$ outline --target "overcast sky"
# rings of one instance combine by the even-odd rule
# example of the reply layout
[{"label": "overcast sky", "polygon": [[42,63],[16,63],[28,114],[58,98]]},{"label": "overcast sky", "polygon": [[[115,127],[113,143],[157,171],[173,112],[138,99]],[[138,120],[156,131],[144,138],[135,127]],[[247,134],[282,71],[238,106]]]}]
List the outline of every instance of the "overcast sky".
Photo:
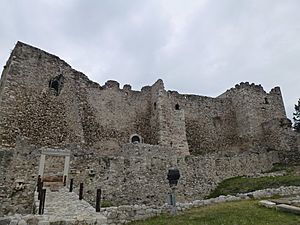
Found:
[{"label": "overcast sky", "polygon": [[300,0],[38,0],[1,0],[0,29],[0,62],[3,66],[15,44],[19,40],[37,47],[56,55],[67,62],[75,69],[84,73],[91,79],[103,85],[106,80],[113,79],[123,84],[131,84],[134,89],[140,90],[142,86],[153,84],[159,77],[163,79],[167,89],[176,90],[182,93],[190,93],[215,97],[242,81],[247,81],[262,85],[267,92],[274,86],[280,86],[284,97],[288,117],[292,118],[294,106],[300,96],[299,86],[300,82]]}]

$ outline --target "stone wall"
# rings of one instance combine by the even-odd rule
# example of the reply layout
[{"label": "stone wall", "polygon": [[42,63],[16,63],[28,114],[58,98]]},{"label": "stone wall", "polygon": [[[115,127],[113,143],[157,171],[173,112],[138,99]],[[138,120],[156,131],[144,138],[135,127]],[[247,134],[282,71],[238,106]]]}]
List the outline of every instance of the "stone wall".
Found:
[{"label": "stone wall", "polygon": [[[185,95],[172,91],[166,91],[162,80],[158,80],[154,85],[144,87],[139,91],[133,91],[129,84],[120,89],[117,81],[108,81],[102,86],[89,80],[85,75],[71,68],[67,63],[55,56],[34,47],[18,42],[4,68],[0,82],[0,129],[1,163],[0,186],[2,207],[0,213],[5,214],[9,212],[24,212],[30,210],[31,198],[36,180],[39,151],[42,147],[69,149],[72,153],[71,166],[69,178],[74,178],[76,188],[83,181],[85,185],[85,195],[88,201],[93,204],[97,187],[102,187],[105,200],[114,204],[162,204],[169,190],[166,175],[170,167],[177,166],[180,170],[182,175],[178,189],[178,199],[183,202],[206,196],[222,180],[230,177],[250,174],[270,169],[273,163],[298,159],[300,138],[293,133],[286,117],[280,90],[277,86],[267,94],[260,85],[242,83],[216,98],[192,95]],[[143,144],[126,144],[134,133],[142,139]],[[23,180],[25,189],[19,190],[14,188],[18,180]],[[56,167],[62,167],[62,162],[53,161]],[[49,170],[49,174],[58,172]]]},{"label": "stone wall", "polygon": [[300,135],[292,130],[291,129],[291,121],[287,119],[283,118],[279,118],[263,123],[262,125],[264,136],[264,148],[270,150],[274,150],[278,151],[279,157],[281,162],[285,163],[289,163],[298,162],[300,159],[300,150],[298,146],[300,146],[299,140]]},{"label": "stone wall", "polygon": [[[118,156],[102,156],[101,154],[93,153],[86,154],[77,149],[72,150],[71,164],[68,179],[74,178],[74,189],[78,194],[79,183],[84,182],[84,197],[90,204],[95,205],[96,189],[101,187],[104,201],[113,205],[134,204],[159,205],[164,203],[170,190],[166,176],[169,168],[177,166],[181,173],[180,183],[179,181],[177,198],[179,202],[190,201],[201,198],[207,195],[215,188],[217,184],[223,180],[231,177],[257,173],[271,169],[273,164],[278,162],[278,154],[275,152],[246,153],[228,155],[209,154],[203,156],[193,156],[177,157],[176,153],[176,149],[170,147],[156,146],[145,144],[127,144],[122,147]],[[1,160],[1,175],[2,179],[0,184],[1,188],[1,203],[0,211],[1,215],[16,213],[30,213],[32,209],[33,192],[36,184],[38,172],[38,166],[42,149],[38,149],[30,145],[24,140],[18,140],[16,149],[4,149],[0,152]],[[54,175],[58,172],[58,168],[63,169],[62,162],[58,160],[51,160],[51,157],[46,157],[46,166],[51,161],[51,166],[55,168]],[[48,174],[45,167],[45,177],[52,174]],[[23,186],[19,188],[19,181]]]},{"label": "stone wall", "polygon": [[13,149],[0,149],[0,203],[0,216],[17,213],[26,214],[32,212],[33,200],[33,195],[37,179],[37,174],[38,162],[39,156],[30,149],[20,149],[17,144],[17,148]]},{"label": "stone wall", "polygon": [[[170,205],[164,204],[165,205],[157,206],[135,205],[127,205],[116,207],[103,208],[102,211],[107,217],[107,224],[125,224],[132,221],[141,220],[167,213],[170,214],[171,210]],[[181,212],[191,208],[211,205],[224,202],[228,202],[244,200],[249,199],[256,199],[269,198],[275,195],[284,196],[299,195],[300,191],[300,188],[295,186],[288,187],[282,187],[275,189],[265,189],[247,193],[239,194],[235,196],[229,195],[225,196],[221,196],[214,198],[202,200],[195,200],[191,202],[182,202],[176,204],[177,211]]]},{"label": "stone wall", "polygon": [[116,155],[120,150],[122,145],[128,143],[131,135],[137,134],[148,144],[173,147],[178,155],[202,155],[207,153],[247,151],[254,148],[261,149],[267,139],[261,124],[277,119],[286,117],[280,89],[277,87],[266,93],[261,86],[247,83],[242,83],[233,88],[216,98],[192,95],[185,95],[172,91],[166,91],[163,82],[159,80],[151,86],[144,87],[139,91],[132,91],[130,85],[125,85],[122,89],[117,81],[108,81],[102,86],[89,80],[85,75],[71,68],[67,63],[55,56],[34,47],[18,42],[11,55],[3,71],[0,83],[0,131],[1,147],[15,147],[17,137],[26,138],[32,144],[39,147],[70,147],[80,149],[84,152],[96,152],[103,155]]},{"label": "stone wall", "polygon": [[[38,146],[62,146],[68,144],[72,139],[72,143],[80,143],[80,139],[76,137],[80,132],[80,125],[73,114],[78,114],[75,95],[76,91],[72,75],[73,73],[71,67],[57,57],[42,51],[18,42],[13,52],[11,59],[7,67],[5,86],[1,96],[1,106],[0,117],[1,124],[6,123],[0,127],[0,137],[2,141],[2,146],[15,147],[17,137],[24,137],[28,138],[30,142]],[[64,75],[64,85],[58,97],[49,86],[50,79],[58,76],[63,73]]]},{"label": "stone wall", "polygon": [[173,147],[176,151],[177,155],[189,155],[188,143],[187,142],[185,122],[185,117],[184,110],[180,109],[179,105],[171,104],[169,93],[164,89],[164,85],[162,81],[163,80],[159,80],[154,84],[156,93],[153,94],[157,97],[154,100],[154,113],[155,117],[158,122],[158,144],[162,146],[166,146]]},{"label": "stone wall", "polygon": [[137,134],[141,136],[146,143],[151,143],[154,138],[152,139],[150,119],[151,116],[150,101],[151,94],[147,89],[140,92],[132,91],[128,89],[119,89],[119,83],[111,81],[105,84],[102,88],[95,88],[82,85],[79,89],[79,95],[81,100],[80,109],[81,118],[84,135],[85,147],[104,154],[115,154],[122,144],[129,142],[129,139],[132,134]]},{"label": "stone wall", "polygon": [[259,142],[264,135],[261,124],[278,118],[286,118],[286,115],[281,94],[280,88],[276,87],[268,93],[264,91],[263,87],[260,85],[251,84],[242,82],[218,97],[219,98],[228,98],[232,99],[233,107],[236,115],[237,127],[237,133],[244,143],[246,143],[252,140]]},{"label": "stone wall", "polygon": [[140,91],[132,91],[130,85],[126,85],[121,89],[117,81],[108,81],[102,86],[89,80],[85,75],[73,69],[62,60],[55,56],[23,43],[18,42],[3,72],[0,85],[1,89],[0,105],[2,106],[0,112],[0,137],[2,141],[2,146],[15,147],[17,137],[29,139],[30,143],[40,147],[61,147],[72,146],[86,151],[90,150],[100,152],[104,155],[113,155],[119,150],[121,145],[129,142],[131,134],[139,134],[145,143],[154,144],[166,142],[168,136],[162,134],[162,125],[158,122],[170,121],[166,113],[163,121],[161,121],[163,108],[154,112],[154,104],[163,85],[155,85],[151,87],[145,87]]},{"label": "stone wall", "polygon": [[103,157],[95,155],[83,155],[74,157],[71,161],[71,173],[68,178],[73,178],[78,191],[79,183],[83,181],[85,188],[85,198],[93,205],[95,201],[95,192],[98,187],[102,187],[104,200],[116,205],[125,204],[144,204],[149,205],[153,204],[158,205],[164,203],[167,195],[170,190],[166,177],[169,167],[177,166],[181,172],[181,176],[178,188],[178,201],[189,201],[201,198],[209,194],[211,190],[215,188],[217,184],[223,180],[231,177],[245,175],[268,170],[272,168],[273,163],[278,162],[278,157],[276,152],[266,152],[258,154],[244,153],[237,155],[219,155],[213,154],[197,157],[193,156],[178,157],[174,154],[175,150],[169,147],[154,146],[143,144],[129,144],[124,146],[121,152],[121,156],[115,157]]},{"label": "stone wall", "polygon": [[[71,225],[80,223],[81,224],[86,224],[119,225],[138,220],[144,220],[151,217],[158,216],[162,214],[170,214],[171,210],[171,206],[167,204],[164,204],[159,206],[149,205],[125,205],[114,207],[101,208],[101,213],[107,217],[107,220],[97,221],[92,218],[87,219],[83,218],[70,220],[66,218],[61,218],[56,215],[54,219],[49,216],[41,215],[27,215],[23,216],[19,214],[4,217],[0,217],[0,224],[6,225],[15,224],[33,225],[38,224],[46,224],[53,225],[59,223],[67,223]],[[198,199],[191,202],[177,202],[176,207],[177,211],[180,212],[196,207],[206,206],[219,203],[253,199],[269,198],[275,195],[284,196],[299,195],[300,191],[300,187],[292,186],[287,187],[282,187],[274,189],[270,188],[247,193],[238,194],[234,196],[230,195],[225,196],[221,196],[214,198],[202,200]]]},{"label": "stone wall", "polygon": [[169,91],[168,94],[170,103],[174,109],[177,104],[182,112],[184,110],[186,134],[190,153],[196,155],[228,150],[229,151],[235,148],[239,145],[236,128],[237,126],[235,112],[233,108],[231,99],[222,99],[191,95],[184,95]]}]

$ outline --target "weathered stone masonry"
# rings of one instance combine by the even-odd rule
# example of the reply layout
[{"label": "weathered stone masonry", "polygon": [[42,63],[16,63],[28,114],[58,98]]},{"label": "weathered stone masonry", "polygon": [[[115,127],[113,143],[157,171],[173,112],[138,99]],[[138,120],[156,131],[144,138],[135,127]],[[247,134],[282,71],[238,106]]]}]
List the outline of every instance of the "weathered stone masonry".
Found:
[{"label": "weathered stone masonry", "polygon": [[9,59],[2,74],[0,88],[0,108],[1,124],[0,131],[1,145],[7,147],[14,147],[17,137],[25,138],[38,147],[65,147],[70,145],[80,149],[97,152],[102,155],[116,155],[123,144],[128,143],[129,138],[133,133],[141,136],[146,144],[169,146],[177,149],[177,153],[185,155],[210,153],[220,151],[235,151],[239,149],[261,144],[267,132],[263,128],[262,124],[279,119],[287,120],[279,87],[272,89],[270,93],[266,93],[261,86],[247,83],[242,83],[215,98],[192,95],[183,95],[173,91],[165,91],[163,81],[159,80],[152,86],[143,87],[141,91],[132,91],[130,85],[125,85],[121,90],[117,81],[109,81],[102,86],[89,80],[85,75],[73,69],[57,57],[31,46],[18,42]]},{"label": "weathered stone masonry", "polygon": [[[171,166],[178,166],[182,174],[178,189],[178,201],[189,201],[206,196],[221,180],[231,177],[269,170],[275,162],[286,162],[299,159],[299,139],[290,128],[290,122],[286,117],[280,89],[276,87],[268,93],[259,85],[242,83],[215,98],[201,96],[180,94],[175,91],[166,91],[162,80],[158,80],[154,85],[144,87],[139,91],[131,90],[131,85],[125,84],[122,89],[117,81],[107,81],[103,86],[91,81],[83,74],[73,69],[58,57],[18,41],[3,70],[0,82],[0,194],[1,204],[0,215],[16,212],[29,213],[35,182],[39,172],[38,166],[41,152],[44,148],[65,149],[71,152],[69,178],[74,177],[76,188],[81,181],[85,183],[85,198],[94,205],[95,189],[100,186],[104,191],[104,199],[116,204],[162,204],[168,192],[168,186],[165,175]],[[45,176],[65,173],[62,159],[46,157],[45,168]],[[14,188],[19,179],[24,180],[24,187],[21,191]],[[133,144],[128,143],[135,141],[143,143]]]},{"label": "weathered stone masonry", "polygon": [[177,166],[181,172],[181,178],[178,187],[178,195],[177,197],[180,202],[190,201],[202,198],[209,194],[216,186],[219,182],[227,178],[262,172],[272,168],[273,163],[278,162],[278,156],[276,152],[254,153],[244,153],[237,155],[232,155],[222,156],[214,154],[209,154],[205,156],[189,156],[177,158],[170,148],[140,144],[128,144],[123,147],[121,156],[115,157],[101,157],[84,155],[75,157],[72,160],[71,167],[72,173],[69,175],[75,179],[77,188],[82,181],[86,186],[86,197],[93,205],[95,201],[95,187],[101,186],[104,196],[104,200],[111,202],[113,205],[132,204],[161,205],[166,201],[166,197],[170,190],[166,175],[170,167]]}]

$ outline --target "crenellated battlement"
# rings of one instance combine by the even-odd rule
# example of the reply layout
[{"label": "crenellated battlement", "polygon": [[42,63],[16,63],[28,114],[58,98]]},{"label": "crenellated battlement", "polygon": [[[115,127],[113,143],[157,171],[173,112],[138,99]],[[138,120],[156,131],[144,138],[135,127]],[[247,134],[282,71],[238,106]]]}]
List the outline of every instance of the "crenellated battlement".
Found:
[{"label": "crenellated battlement", "polygon": [[266,92],[263,88],[261,84],[256,85],[255,83],[243,82],[240,83],[235,85],[236,86],[229,89],[224,93],[217,97],[222,97],[229,96],[236,93],[240,93],[242,91],[251,91],[266,94]]},{"label": "crenellated battlement", "polygon": [[105,88],[112,89],[120,89],[120,85],[119,82],[112,80],[108,80],[103,87]]},{"label": "crenellated battlement", "polygon": [[281,91],[280,87],[276,86],[277,87],[272,88],[269,93],[270,94],[272,94],[281,95]]}]

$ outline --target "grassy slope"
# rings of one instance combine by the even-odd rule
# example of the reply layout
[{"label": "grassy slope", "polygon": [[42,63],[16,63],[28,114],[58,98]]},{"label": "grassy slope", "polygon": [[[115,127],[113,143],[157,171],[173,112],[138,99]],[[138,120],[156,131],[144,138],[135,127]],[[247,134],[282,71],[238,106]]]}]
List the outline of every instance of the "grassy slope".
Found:
[{"label": "grassy slope", "polygon": [[200,225],[284,225],[296,225],[300,224],[300,217],[295,215],[281,212],[274,210],[261,207],[256,203],[258,201],[250,200],[248,201],[230,202],[217,204],[203,207],[196,208],[185,212],[181,215],[173,217],[165,215],[153,218],[143,221],[137,221],[128,224],[132,225]]},{"label": "grassy slope", "polygon": [[228,194],[234,195],[238,193],[245,193],[253,191],[258,190],[269,188],[277,188],[281,186],[300,186],[299,165],[288,165],[276,164],[269,172],[281,171],[285,171],[287,174],[283,176],[271,177],[248,178],[246,177],[236,177],[225,180],[220,183],[217,187],[207,198],[211,198],[216,197],[222,195],[230,195]]},{"label": "grassy slope", "polygon": [[269,188],[277,188],[281,186],[300,186],[300,178],[299,176],[291,175],[284,175],[286,176],[276,177],[266,177],[254,178],[238,177],[232,178],[225,180],[219,184],[215,190],[207,197],[210,198],[216,197],[222,195],[229,195],[229,194],[233,195],[239,193],[245,193],[253,191],[258,190]]},{"label": "grassy slope", "polygon": [[[250,200],[248,201],[230,202],[217,204],[193,209],[185,212],[181,215],[174,217],[164,215],[144,221],[137,221],[129,224],[132,225],[210,225],[287,225],[296,225],[300,224],[300,217],[295,215],[279,212],[258,206],[257,201]],[[268,188],[274,188],[282,186],[300,186],[300,176],[299,178],[300,167],[291,165],[292,166],[281,165],[279,164],[274,166],[270,172],[285,170],[288,173],[284,176],[276,177],[265,177],[255,178],[237,177],[228,179],[221,182],[218,186],[209,196],[209,198],[216,197],[220,195],[224,195],[250,192],[256,190]]]}]

